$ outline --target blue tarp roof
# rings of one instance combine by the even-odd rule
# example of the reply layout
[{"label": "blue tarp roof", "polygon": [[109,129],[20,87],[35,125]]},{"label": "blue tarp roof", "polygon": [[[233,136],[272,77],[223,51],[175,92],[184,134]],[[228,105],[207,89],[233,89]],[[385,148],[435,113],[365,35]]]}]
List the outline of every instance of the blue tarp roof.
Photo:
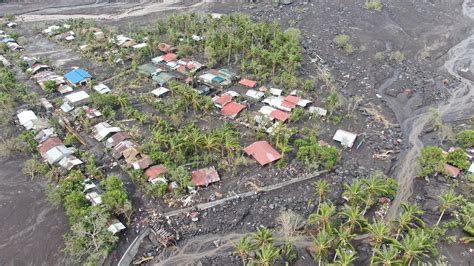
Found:
[{"label": "blue tarp roof", "polygon": [[93,77],[83,69],[76,69],[70,72],[65,75],[65,78],[69,80],[72,84],[76,84],[81,82],[86,79],[91,78]]}]

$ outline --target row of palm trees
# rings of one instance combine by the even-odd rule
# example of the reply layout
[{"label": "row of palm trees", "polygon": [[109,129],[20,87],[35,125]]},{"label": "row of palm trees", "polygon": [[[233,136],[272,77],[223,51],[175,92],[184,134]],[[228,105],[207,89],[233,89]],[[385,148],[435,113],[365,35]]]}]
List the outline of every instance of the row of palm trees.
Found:
[{"label": "row of palm trees", "polygon": [[[439,207],[440,215],[438,221],[433,228],[428,228],[422,217],[425,213],[417,205],[405,202],[401,204],[402,210],[400,216],[390,223],[375,215],[368,215],[377,204],[379,198],[391,198],[396,194],[397,183],[379,172],[370,177],[356,180],[351,184],[344,184],[344,190],[342,196],[347,202],[339,208],[330,201],[327,195],[331,188],[330,183],[322,179],[315,182],[314,187],[318,202],[318,206],[316,212],[308,216],[306,234],[314,235],[313,244],[315,259],[318,265],[353,265],[358,258],[357,253],[357,244],[363,241],[368,240],[372,248],[370,258],[370,265],[411,265],[422,262],[438,254],[437,244],[443,233],[438,226],[447,210],[453,211],[464,198],[451,190],[442,193],[439,197],[440,203]],[[261,243],[269,243],[271,238],[268,229],[259,229],[256,233],[241,239],[236,245],[236,252],[242,259],[244,263],[250,260],[263,264],[260,257],[263,251]],[[282,256],[277,255],[266,257],[273,260],[268,265],[275,263],[276,260],[282,260]],[[259,250],[254,258],[249,258],[250,251]],[[271,246],[272,249],[279,250],[275,246]],[[266,252],[271,248],[266,247]]]}]

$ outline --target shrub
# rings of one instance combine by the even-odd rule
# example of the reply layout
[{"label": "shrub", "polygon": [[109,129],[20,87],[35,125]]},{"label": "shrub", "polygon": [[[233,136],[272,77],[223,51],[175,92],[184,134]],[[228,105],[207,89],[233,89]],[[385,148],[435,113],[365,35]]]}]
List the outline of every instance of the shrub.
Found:
[{"label": "shrub", "polygon": [[447,158],[447,162],[463,170],[466,170],[470,167],[469,158],[465,152],[461,149],[455,149],[454,151],[448,154]]},{"label": "shrub", "polygon": [[464,130],[457,134],[456,138],[459,145],[464,148],[473,148],[474,146],[474,130]]},{"label": "shrub", "polygon": [[400,51],[395,51],[390,54],[390,60],[396,61],[398,63],[402,63],[405,59],[405,55]]},{"label": "shrub", "polygon": [[365,4],[365,8],[369,10],[375,10],[380,12],[382,10],[384,6],[381,0],[366,0]]},{"label": "shrub", "polygon": [[335,42],[337,47],[340,48],[344,48],[348,43],[349,45],[350,37],[350,36],[346,34],[339,34],[341,35],[337,35],[334,39],[334,43]]},{"label": "shrub", "polygon": [[383,52],[377,52],[374,56],[375,59],[381,61],[385,60],[385,53]]},{"label": "shrub", "polygon": [[431,175],[443,171],[446,160],[443,154],[443,150],[441,148],[433,146],[429,146],[421,150],[420,156],[418,157],[418,161],[422,169],[420,175],[425,176]]}]

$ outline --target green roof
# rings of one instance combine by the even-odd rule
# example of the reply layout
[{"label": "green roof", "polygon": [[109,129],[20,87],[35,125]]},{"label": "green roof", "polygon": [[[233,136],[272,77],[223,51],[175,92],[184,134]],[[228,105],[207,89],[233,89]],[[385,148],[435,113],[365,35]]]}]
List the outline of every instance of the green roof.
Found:
[{"label": "green roof", "polygon": [[157,75],[153,75],[152,79],[157,82],[161,86],[165,84],[172,79],[176,77],[175,76],[171,74],[164,72],[161,73]]},{"label": "green roof", "polygon": [[221,82],[225,81],[225,78],[218,76],[217,76],[213,78],[212,81],[217,83],[221,83]]},{"label": "green roof", "polygon": [[230,76],[235,76],[236,74],[236,73],[230,70],[226,69],[221,69],[217,72]]},{"label": "green roof", "polygon": [[151,64],[146,64],[138,66],[138,70],[143,73],[151,75],[157,71],[158,69],[158,68]]}]

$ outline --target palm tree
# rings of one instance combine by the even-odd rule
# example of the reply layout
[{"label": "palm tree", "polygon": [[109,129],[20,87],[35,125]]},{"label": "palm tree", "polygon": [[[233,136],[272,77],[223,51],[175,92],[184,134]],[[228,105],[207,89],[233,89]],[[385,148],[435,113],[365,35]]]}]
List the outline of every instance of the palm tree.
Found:
[{"label": "palm tree", "polygon": [[256,255],[256,259],[258,263],[264,266],[269,266],[273,265],[275,260],[279,257],[280,253],[280,250],[276,248],[271,244],[267,244],[269,245],[264,245],[257,251]]},{"label": "palm tree", "polygon": [[335,246],[342,247],[342,248],[354,250],[354,248],[351,242],[356,236],[356,234],[354,234],[345,229],[343,225],[341,225],[337,228],[333,228],[333,233],[336,237],[337,235],[337,240],[335,242]]},{"label": "palm tree", "polygon": [[387,186],[384,180],[383,180],[376,175],[374,175],[367,179],[362,180],[366,186],[367,195],[366,204],[363,213],[365,214],[368,209],[375,203],[375,199],[380,195],[387,193]]},{"label": "palm tree", "polygon": [[339,248],[337,249],[336,250],[336,257],[339,259],[334,261],[338,265],[342,266],[346,266],[353,265],[353,262],[357,259],[356,252],[352,250],[347,250]]},{"label": "palm tree", "polygon": [[367,223],[367,219],[364,216],[362,211],[356,206],[345,205],[340,213],[340,214],[345,220],[345,225],[348,226],[348,231],[351,232],[358,227],[360,229],[362,229],[365,224]]},{"label": "palm tree", "polygon": [[242,259],[243,264],[245,265],[247,260],[248,260],[249,254],[254,248],[254,247],[251,242],[251,241],[248,236],[245,236],[241,238],[238,243],[235,244],[236,254],[239,255]]},{"label": "palm tree", "polygon": [[128,96],[126,93],[121,93],[119,94],[118,94],[116,99],[118,104],[119,104],[123,111],[126,107],[127,107],[129,103]]},{"label": "palm tree", "polygon": [[322,261],[326,258],[332,246],[332,241],[335,239],[325,230],[323,230],[318,233],[318,235],[314,238],[313,243],[316,254],[316,257],[315,257],[318,261],[318,266],[322,265]]},{"label": "palm tree", "polygon": [[[373,223],[369,224],[368,223],[367,230],[369,233],[371,241],[373,252],[372,257],[371,259],[373,258],[376,249],[380,247],[385,240],[389,237],[390,233],[390,229],[383,221],[377,220]],[[373,263],[372,259],[371,264]]]},{"label": "palm tree", "polygon": [[461,195],[456,196],[454,190],[448,190],[450,191],[443,192],[439,197],[441,203],[440,207],[441,213],[438,220],[436,224],[437,225],[439,224],[444,215],[446,210],[455,208],[458,201],[462,199]]},{"label": "palm tree", "polygon": [[318,213],[314,213],[309,216],[308,221],[309,224],[316,224],[320,225],[322,224],[324,229],[330,229],[330,223],[334,214],[336,210],[336,207],[331,203],[327,203],[325,202],[320,204],[319,212]]},{"label": "palm tree", "polygon": [[262,246],[273,244],[273,243],[275,240],[275,238],[272,231],[270,229],[264,228],[259,228],[256,232],[252,234],[252,239],[257,243],[255,244],[259,247],[264,247]]},{"label": "palm tree", "polygon": [[364,184],[362,180],[357,180],[350,184],[350,185],[346,183],[344,185],[345,190],[342,195],[345,198],[349,201],[352,206],[357,206],[361,205],[359,204],[364,201],[365,195]]},{"label": "palm tree", "polygon": [[388,245],[388,246],[383,245],[381,248],[375,248],[374,250],[374,254],[371,259],[372,262],[376,264],[380,264],[384,266],[393,266],[400,265],[402,264],[402,260],[398,259],[399,253],[400,253],[398,249],[392,245]]},{"label": "palm tree", "polygon": [[329,182],[323,179],[320,179],[314,183],[314,188],[319,197],[318,203],[318,207],[317,212],[319,212],[319,207],[321,203],[325,196],[325,195],[329,188]]},{"label": "palm tree", "polygon": [[403,230],[408,228],[411,226],[416,226],[421,225],[419,226],[424,227],[425,223],[424,222],[419,216],[423,215],[425,213],[418,206],[413,204],[407,203],[402,203],[401,206],[403,210],[398,220],[394,222],[398,223],[398,228],[397,232],[396,237],[397,240],[399,236],[402,231]]},{"label": "palm tree", "polygon": [[403,262],[410,266],[413,260],[420,261],[422,256],[428,257],[428,253],[430,253],[430,250],[435,246],[432,242],[431,236],[426,233],[422,228],[418,230],[410,230],[407,234],[403,236],[403,240],[404,241],[400,242],[396,240],[393,244],[394,246],[403,251]]}]

